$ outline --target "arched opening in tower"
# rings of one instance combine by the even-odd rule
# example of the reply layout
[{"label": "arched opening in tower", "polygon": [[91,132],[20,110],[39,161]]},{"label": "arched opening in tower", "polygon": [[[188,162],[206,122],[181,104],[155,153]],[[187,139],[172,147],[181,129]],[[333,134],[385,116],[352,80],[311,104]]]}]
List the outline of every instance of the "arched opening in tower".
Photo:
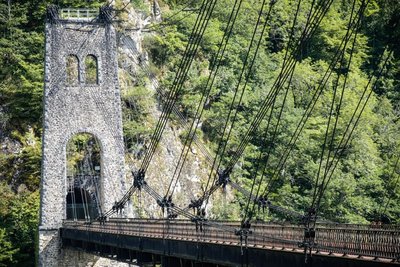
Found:
[{"label": "arched opening in tower", "polygon": [[66,206],[66,219],[75,220],[89,220],[97,218],[101,213],[101,194],[100,190],[101,174],[101,149],[98,140],[93,135],[86,133],[82,133],[76,135],[71,138],[67,145],[67,183]]}]

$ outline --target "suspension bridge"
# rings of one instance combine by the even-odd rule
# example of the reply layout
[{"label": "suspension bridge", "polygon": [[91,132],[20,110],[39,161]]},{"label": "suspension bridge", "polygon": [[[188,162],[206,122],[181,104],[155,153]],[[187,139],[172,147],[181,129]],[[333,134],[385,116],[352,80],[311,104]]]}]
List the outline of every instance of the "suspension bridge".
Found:
[{"label": "suspension bridge", "polygon": [[[277,95],[283,95],[285,100],[302,45],[311,39],[334,0],[323,0],[317,5],[312,5],[301,36],[297,40],[293,33],[301,3],[299,0],[282,69],[233,155],[227,163],[223,160],[236,116],[270,17],[276,1],[263,1],[239,78],[216,152],[212,154],[196,135],[205,106],[209,104],[210,92],[225,54],[242,2],[238,0],[234,2],[224,34],[210,68],[209,76],[193,119],[189,121],[176,105],[176,100],[182,89],[217,0],[203,0],[200,6],[193,30],[170,90],[165,92],[159,85],[146,60],[142,59],[134,41],[128,35],[118,34],[113,26],[115,17],[113,8],[108,4],[98,10],[60,10],[55,6],[50,6],[47,11],[44,110],[43,158],[41,188],[41,208],[39,234],[39,266],[59,266],[63,260],[61,250],[71,248],[120,261],[145,266],[377,266],[400,265],[400,226],[376,224],[370,225],[342,224],[320,218],[320,204],[340,157],[348,143],[375,85],[385,68],[389,56],[381,56],[382,66],[369,80],[343,135],[335,133],[339,112],[333,112],[335,106],[340,111],[341,100],[333,99],[314,193],[310,206],[303,214],[271,202],[271,191],[326,84],[336,69],[350,69],[351,56],[368,0],[355,1],[346,33],[331,63],[312,96],[305,112],[279,161],[277,170],[267,180],[265,167],[259,166],[255,173],[262,172],[261,178],[252,180],[251,190],[244,188],[233,175],[234,169],[261,122],[265,120],[273,133],[268,142],[273,144],[279,128],[279,121],[273,126],[270,115],[276,108]],[[133,185],[127,185],[125,179],[125,151],[122,128],[121,99],[118,80],[117,38],[134,54],[135,63],[148,74],[163,109],[140,166],[132,171]],[[188,131],[166,194],[160,194],[146,179],[147,172],[172,113]],[[197,147],[211,167],[203,194],[183,207],[174,204],[174,192],[190,149],[193,145]],[[210,197],[219,189],[229,186],[236,190],[247,200],[241,221],[212,221],[207,218],[206,209]],[[129,218],[132,207],[131,198],[135,192],[144,192],[153,198],[163,212],[166,218],[154,219]],[[262,210],[268,210],[290,219],[291,224],[282,222],[264,222],[257,220],[255,214]],[[66,158],[80,151],[85,155],[80,161],[79,172],[71,173]],[[335,95],[343,94],[348,72],[343,70],[339,76],[345,80],[342,90],[335,86]],[[74,141],[74,136],[84,133],[90,136],[83,140]],[[260,153],[266,166],[270,156]],[[336,137],[340,140],[336,150],[332,142]],[[283,103],[278,110],[278,118],[282,115]],[[350,51],[350,60],[345,59],[346,51]],[[327,153],[326,164],[322,164]]]}]

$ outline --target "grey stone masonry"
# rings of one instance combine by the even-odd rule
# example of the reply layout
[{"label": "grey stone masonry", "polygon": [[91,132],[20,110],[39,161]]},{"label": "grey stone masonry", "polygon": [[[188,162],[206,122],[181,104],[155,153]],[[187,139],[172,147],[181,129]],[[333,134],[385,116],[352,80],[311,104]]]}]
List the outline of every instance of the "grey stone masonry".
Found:
[{"label": "grey stone masonry", "polygon": [[[41,194],[39,237],[39,266],[60,266],[61,249],[58,230],[62,224],[62,220],[66,218],[66,199],[67,193],[66,170],[66,146],[71,137],[80,133],[88,133],[94,135],[100,143],[101,153],[100,203],[102,211],[110,210],[115,201],[119,200],[125,192],[125,176],[124,147],[122,129],[120,94],[118,76],[116,33],[112,25],[107,22],[62,20],[57,18],[47,21],[45,29],[46,39],[44,105],[43,143],[42,147],[43,155],[42,163]],[[97,59],[97,83],[93,84],[86,83],[85,57],[91,56]],[[72,55],[78,59],[78,79],[76,83],[69,84],[67,78],[67,58]]]}]

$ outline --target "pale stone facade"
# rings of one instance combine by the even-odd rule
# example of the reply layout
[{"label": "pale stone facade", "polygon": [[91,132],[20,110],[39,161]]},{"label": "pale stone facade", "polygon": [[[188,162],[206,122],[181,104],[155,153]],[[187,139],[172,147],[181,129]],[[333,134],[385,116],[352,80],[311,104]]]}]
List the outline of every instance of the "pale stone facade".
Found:
[{"label": "pale stone facade", "polygon": [[[43,155],[42,164],[41,197],[39,236],[39,266],[58,266],[62,256],[58,231],[62,224],[62,220],[66,218],[66,198],[67,194],[66,171],[66,145],[72,136],[79,133],[90,133],[98,139],[101,147],[101,164],[100,195],[101,207],[103,211],[109,210],[115,202],[120,199],[126,190],[124,172],[124,148],[122,130],[120,94],[118,75],[116,34],[115,30],[111,24],[97,21],[88,21],[84,22],[64,20],[50,20],[46,25],[45,82],[44,95]],[[85,80],[85,59],[89,54],[97,59],[98,84],[87,84]],[[75,55],[79,63],[78,76],[78,83],[70,86],[67,82],[66,62],[69,55]]]}]

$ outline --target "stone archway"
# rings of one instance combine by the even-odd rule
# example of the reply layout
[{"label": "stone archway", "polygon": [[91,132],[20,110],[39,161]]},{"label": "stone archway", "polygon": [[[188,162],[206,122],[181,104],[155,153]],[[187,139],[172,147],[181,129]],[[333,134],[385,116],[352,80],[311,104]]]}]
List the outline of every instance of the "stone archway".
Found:
[{"label": "stone archway", "polygon": [[66,207],[66,219],[81,220],[89,220],[97,218],[101,213],[101,203],[102,203],[100,190],[101,174],[101,147],[96,137],[88,133],[82,133],[72,136],[67,144],[67,184]]}]

